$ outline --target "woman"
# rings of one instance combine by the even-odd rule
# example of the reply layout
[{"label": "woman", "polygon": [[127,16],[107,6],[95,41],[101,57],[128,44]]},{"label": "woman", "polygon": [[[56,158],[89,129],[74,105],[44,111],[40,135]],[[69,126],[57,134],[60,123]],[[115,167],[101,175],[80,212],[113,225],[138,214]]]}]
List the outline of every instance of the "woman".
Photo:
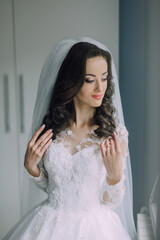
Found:
[{"label": "woman", "polygon": [[[117,92],[117,85],[112,80],[113,61],[110,54],[103,45],[89,38],[82,38],[78,40],[67,39],[60,42],[46,61],[41,73],[34,113],[31,132],[31,137],[26,150],[24,165],[28,173],[31,180],[40,188],[49,195],[45,201],[41,202],[23,217],[19,221],[10,231],[4,239],[53,239],[57,240],[68,239],[73,240],[84,239],[92,240],[135,239],[135,232],[132,211],[130,203],[128,201],[128,209],[131,214],[126,214],[123,201],[130,199],[123,196],[130,196],[130,192],[125,193],[126,187],[125,183],[126,176],[124,172],[126,168],[126,159],[129,155],[128,148],[128,132],[120,117],[123,120],[120,103],[116,102],[117,112],[112,102],[119,100],[116,96],[113,100],[112,95]],[[113,210],[119,208],[118,214]],[[113,115],[117,113],[117,117]],[[125,220],[129,220],[128,224]]]}]

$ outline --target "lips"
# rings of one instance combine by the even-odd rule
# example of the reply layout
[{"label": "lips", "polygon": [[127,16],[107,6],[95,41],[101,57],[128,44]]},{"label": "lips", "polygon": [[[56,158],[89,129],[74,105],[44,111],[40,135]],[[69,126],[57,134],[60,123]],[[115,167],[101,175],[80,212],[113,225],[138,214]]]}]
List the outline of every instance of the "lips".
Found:
[{"label": "lips", "polygon": [[99,94],[101,95],[92,95],[92,97],[93,97],[97,99],[98,99],[102,98],[103,94]]}]

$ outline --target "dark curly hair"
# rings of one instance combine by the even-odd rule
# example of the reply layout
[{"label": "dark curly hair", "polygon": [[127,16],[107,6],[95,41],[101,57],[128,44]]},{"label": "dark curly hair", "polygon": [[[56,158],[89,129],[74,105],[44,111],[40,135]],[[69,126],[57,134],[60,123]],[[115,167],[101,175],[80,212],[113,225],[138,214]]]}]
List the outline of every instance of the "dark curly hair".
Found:
[{"label": "dark curly hair", "polygon": [[56,82],[52,92],[52,95],[48,111],[43,119],[42,124],[45,124],[45,129],[40,133],[39,137],[44,134],[44,132],[51,128],[53,130],[53,134],[52,139],[54,140],[59,132],[70,126],[70,121],[75,119],[75,110],[74,106],[73,99],[76,95],[84,83],[86,71],[86,60],[93,57],[100,56],[104,57],[108,65],[107,87],[101,106],[97,107],[95,112],[94,119],[94,124],[100,126],[93,132],[99,137],[105,137],[112,136],[116,128],[116,121],[114,117],[115,109],[112,103],[112,96],[115,90],[115,86],[112,81],[111,60],[111,56],[109,52],[102,49],[93,44],[86,42],[78,42],[72,46],[66,57],[63,61],[57,76]]}]

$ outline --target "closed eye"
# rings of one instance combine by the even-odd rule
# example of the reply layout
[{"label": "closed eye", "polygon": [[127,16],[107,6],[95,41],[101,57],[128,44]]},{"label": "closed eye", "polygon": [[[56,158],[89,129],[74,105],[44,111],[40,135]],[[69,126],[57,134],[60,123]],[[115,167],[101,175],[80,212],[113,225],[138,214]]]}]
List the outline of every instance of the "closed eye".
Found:
[{"label": "closed eye", "polygon": [[[94,82],[96,80],[90,80],[86,79],[84,80],[88,83]],[[108,78],[105,78],[101,80],[105,81],[108,80],[106,79]]]}]

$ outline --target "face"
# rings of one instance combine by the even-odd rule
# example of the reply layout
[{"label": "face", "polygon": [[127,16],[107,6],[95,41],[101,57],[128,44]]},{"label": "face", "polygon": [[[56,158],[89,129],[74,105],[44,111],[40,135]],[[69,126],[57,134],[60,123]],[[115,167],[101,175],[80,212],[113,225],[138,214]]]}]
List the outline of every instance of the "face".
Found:
[{"label": "face", "polygon": [[95,56],[97,57],[89,58],[87,59],[86,64],[86,73],[84,82],[81,88],[78,93],[75,97],[76,101],[77,101],[82,104],[86,104],[92,107],[99,107],[102,103],[103,98],[106,90],[107,88],[107,81],[108,69],[108,65],[105,59],[101,56]]}]

